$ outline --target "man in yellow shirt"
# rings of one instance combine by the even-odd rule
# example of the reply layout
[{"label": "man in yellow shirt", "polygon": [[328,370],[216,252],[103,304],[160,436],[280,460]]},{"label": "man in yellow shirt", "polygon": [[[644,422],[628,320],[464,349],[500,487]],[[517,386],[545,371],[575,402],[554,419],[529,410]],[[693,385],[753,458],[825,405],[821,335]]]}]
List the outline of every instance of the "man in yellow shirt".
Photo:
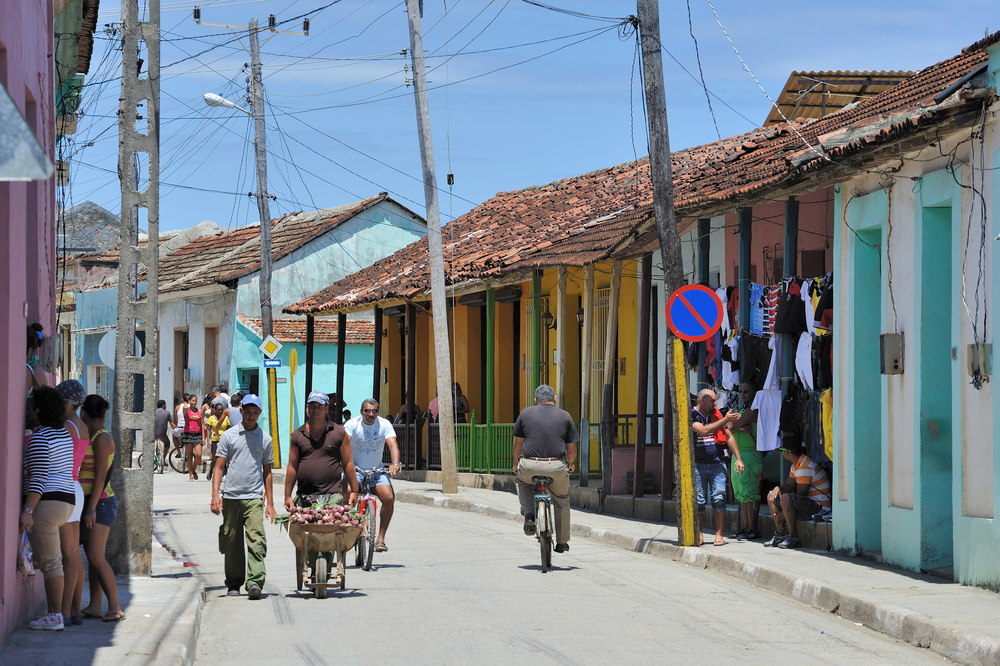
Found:
[{"label": "man in yellow shirt", "polygon": [[211,406],[211,414],[204,421],[206,432],[210,438],[211,446],[211,466],[208,473],[208,478],[211,479],[216,460],[219,441],[223,433],[231,426],[228,414],[228,401],[221,397],[213,399]]}]

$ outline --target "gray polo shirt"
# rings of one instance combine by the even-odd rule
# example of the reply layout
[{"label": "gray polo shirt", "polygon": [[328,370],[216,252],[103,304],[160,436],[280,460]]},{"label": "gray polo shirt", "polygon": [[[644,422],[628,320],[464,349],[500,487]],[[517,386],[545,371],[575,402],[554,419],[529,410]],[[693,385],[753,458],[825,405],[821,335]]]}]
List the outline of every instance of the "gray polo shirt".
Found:
[{"label": "gray polo shirt", "polygon": [[222,434],[217,449],[217,456],[226,459],[225,475],[222,481],[221,499],[262,499],[264,489],[262,464],[273,465],[274,458],[271,437],[263,431],[259,425],[252,430],[246,430],[241,424],[230,428]]},{"label": "gray polo shirt", "polygon": [[566,455],[566,444],[580,441],[577,429],[569,413],[553,405],[541,404],[526,408],[519,415],[513,429],[513,435],[524,439],[522,455],[526,457],[562,457]]}]

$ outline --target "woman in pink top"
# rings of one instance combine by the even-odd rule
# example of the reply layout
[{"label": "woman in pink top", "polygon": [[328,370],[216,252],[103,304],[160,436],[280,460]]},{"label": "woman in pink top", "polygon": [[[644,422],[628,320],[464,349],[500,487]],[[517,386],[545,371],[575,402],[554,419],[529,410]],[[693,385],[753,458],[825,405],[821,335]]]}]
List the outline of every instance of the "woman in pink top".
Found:
[{"label": "woman in pink top", "polygon": [[82,617],[80,609],[81,597],[74,595],[78,581],[82,581],[83,573],[83,565],[80,549],[80,521],[84,504],[84,495],[79,480],[79,471],[84,457],[90,444],[89,430],[80,417],[77,410],[86,397],[86,393],[80,381],[70,379],[57,384],[56,389],[65,401],[65,428],[69,432],[73,442],[73,462],[72,475],[75,487],[76,503],[72,514],[67,522],[59,528],[60,541],[65,579],[62,603],[62,612],[67,621],[75,625],[82,624]]},{"label": "woman in pink top", "polygon": [[202,452],[203,426],[203,415],[198,406],[198,395],[190,395],[187,406],[184,412],[185,423],[181,439],[184,445],[187,465],[189,474],[189,482],[198,480],[197,470],[197,464],[201,462]]}]

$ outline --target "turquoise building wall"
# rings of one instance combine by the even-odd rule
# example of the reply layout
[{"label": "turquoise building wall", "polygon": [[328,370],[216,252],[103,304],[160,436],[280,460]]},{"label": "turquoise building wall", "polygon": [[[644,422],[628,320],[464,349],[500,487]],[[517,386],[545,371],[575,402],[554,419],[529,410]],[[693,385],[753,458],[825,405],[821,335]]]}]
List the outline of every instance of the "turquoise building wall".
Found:
[{"label": "turquoise building wall", "polygon": [[[280,445],[283,465],[287,463],[290,432],[304,423],[305,398],[306,351],[304,343],[285,343],[277,357],[283,362],[278,370],[277,399]],[[262,354],[258,348],[262,339],[238,319],[234,329],[230,385],[235,390],[242,389],[239,379],[242,371],[257,370],[260,380],[260,397],[266,406],[260,422],[269,433],[270,425],[266,408],[268,395]],[[361,401],[371,396],[374,367],[374,344],[348,344],[345,351],[344,392],[343,398],[354,415],[358,415]],[[337,344],[324,343],[315,345],[314,354],[313,389],[329,393],[336,390],[337,356]],[[289,364],[293,349],[296,350],[297,360],[294,376]]]}]

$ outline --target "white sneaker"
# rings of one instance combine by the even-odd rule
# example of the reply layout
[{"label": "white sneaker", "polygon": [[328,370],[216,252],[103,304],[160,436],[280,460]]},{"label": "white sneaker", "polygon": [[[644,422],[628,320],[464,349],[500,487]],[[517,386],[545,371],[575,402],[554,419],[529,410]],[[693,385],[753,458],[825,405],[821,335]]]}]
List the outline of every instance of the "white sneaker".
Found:
[{"label": "white sneaker", "polygon": [[42,616],[30,622],[29,627],[34,630],[59,631],[64,630],[64,625],[62,613],[55,613]]}]

